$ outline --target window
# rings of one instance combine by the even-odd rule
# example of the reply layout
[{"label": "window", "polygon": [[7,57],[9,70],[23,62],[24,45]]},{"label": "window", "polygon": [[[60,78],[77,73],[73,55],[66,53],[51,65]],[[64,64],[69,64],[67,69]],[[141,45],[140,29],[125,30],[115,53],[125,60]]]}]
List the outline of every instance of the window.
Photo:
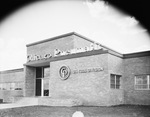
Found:
[{"label": "window", "polygon": [[120,89],[120,81],[121,75],[119,75],[111,74],[110,77],[110,87],[113,89]]},{"label": "window", "polygon": [[15,90],[15,83],[10,83],[10,90]]},{"label": "window", "polygon": [[6,90],[10,90],[10,83],[6,83],[5,86]]},{"label": "window", "polygon": [[150,88],[150,75],[138,75],[136,76],[135,77],[135,89],[140,90],[149,90]]},{"label": "window", "polygon": [[25,83],[21,82],[14,82],[12,83],[0,83],[0,90],[23,90],[23,84]]},{"label": "window", "polygon": [[3,83],[2,86],[2,90],[6,90],[6,86],[8,86],[6,84],[8,83]]},{"label": "window", "polygon": [[23,88],[23,83],[19,82],[17,83],[15,83],[15,90],[22,90]]}]

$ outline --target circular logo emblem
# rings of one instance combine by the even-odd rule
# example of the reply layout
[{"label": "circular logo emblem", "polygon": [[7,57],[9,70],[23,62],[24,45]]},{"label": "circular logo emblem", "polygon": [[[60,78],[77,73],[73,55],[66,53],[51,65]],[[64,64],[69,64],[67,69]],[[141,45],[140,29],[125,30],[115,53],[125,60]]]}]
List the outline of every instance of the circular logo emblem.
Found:
[{"label": "circular logo emblem", "polygon": [[59,71],[60,76],[62,80],[66,80],[70,75],[70,68],[66,66],[62,66]]}]

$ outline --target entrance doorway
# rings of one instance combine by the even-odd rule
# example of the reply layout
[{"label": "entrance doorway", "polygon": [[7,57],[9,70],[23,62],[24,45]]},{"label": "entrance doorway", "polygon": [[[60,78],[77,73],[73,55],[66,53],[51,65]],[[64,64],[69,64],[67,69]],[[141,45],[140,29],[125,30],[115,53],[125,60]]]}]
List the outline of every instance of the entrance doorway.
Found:
[{"label": "entrance doorway", "polygon": [[34,95],[39,96],[49,96],[49,85],[50,71],[50,67],[49,66],[47,67],[37,67],[36,70],[36,92],[35,90],[36,94]]}]

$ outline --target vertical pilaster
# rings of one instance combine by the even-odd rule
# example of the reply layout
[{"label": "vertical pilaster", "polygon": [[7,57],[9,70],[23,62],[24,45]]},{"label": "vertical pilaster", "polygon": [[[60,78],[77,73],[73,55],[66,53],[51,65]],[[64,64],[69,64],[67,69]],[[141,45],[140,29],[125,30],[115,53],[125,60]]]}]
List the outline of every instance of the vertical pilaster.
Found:
[{"label": "vertical pilaster", "polygon": [[26,66],[25,67],[25,90],[24,95],[27,97],[31,97],[35,96],[35,77],[36,69],[34,67]]}]

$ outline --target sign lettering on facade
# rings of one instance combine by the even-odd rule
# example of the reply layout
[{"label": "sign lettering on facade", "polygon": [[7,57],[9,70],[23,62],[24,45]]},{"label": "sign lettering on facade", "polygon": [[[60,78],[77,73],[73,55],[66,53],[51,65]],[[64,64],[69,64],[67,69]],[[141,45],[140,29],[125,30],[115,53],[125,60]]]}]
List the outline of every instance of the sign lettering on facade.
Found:
[{"label": "sign lettering on facade", "polygon": [[59,70],[59,74],[61,79],[64,80],[68,79],[70,75],[71,74],[75,74],[88,73],[96,72],[100,72],[104,70],[104,68],[100,67],[96,68],[92,68],[82,69],[72,70],[68,67],[70,66],[62,66]]},{"label": "sign lettering on facade", "polygon": [[104,70],[104,68],[100,67],[101,68],[96,68],[86,69],[74,70],[73,69],[72,74],[87,73],[94,72],[100,72]]},{"label": "sign lettering on facade", "polygon": [[[102,48],[99,44],[95,43],[91,43],[90,47],[76,48],[70,50],[64,51],[58,50],[60,49],[55,49],[54,52],[54,57],[59,56],[61,56],[66,55],[79,53],[89,51],[102,49]],[[53,56],[50,54],[46,54],[44,55],[27,55],[27,62],[41,60],[50,58]]]},{"label": "sign lettering on facade", "polygon": [[79,53],[89,51],[101,49],[103,48],[98,44],[96,43],[93,44],[93,42],[90,46],[90,47],[76,48],[70,50],[64,51],[58,50],[60,49],[55,49],[54,52],[54,56],[61,56],[66,55]]},{"label": "sign lettering on facade", "polygon": [[39,60],[51,58],[53,56],[50,54],[45,54],[44,56],[38,55],[28,55],[27,58],[27,62]]}]

